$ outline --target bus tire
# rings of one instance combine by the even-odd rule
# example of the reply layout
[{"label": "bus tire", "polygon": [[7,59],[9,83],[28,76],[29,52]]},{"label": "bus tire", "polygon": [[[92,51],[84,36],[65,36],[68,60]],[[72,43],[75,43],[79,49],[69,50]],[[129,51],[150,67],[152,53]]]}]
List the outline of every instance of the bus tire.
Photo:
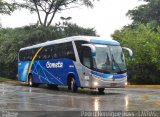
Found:
[{"label": "bus tire", "polygon": [[98,92],[101,94],[102,93],[104,93],[105,88],[98,88]]},{"label": "bus tire", "polygon": [[68,84],[68,89],[72,91],[73,92],[77,92],[78,88],[76,84],[76,82],[74,78],[72,77],[69,83]]},{"label": "bus tire", "polygon": [[33,76],[30,74],[28,78],[28,86],[31,87],[38,87],[39,84],[37,83],[33,83]]}]

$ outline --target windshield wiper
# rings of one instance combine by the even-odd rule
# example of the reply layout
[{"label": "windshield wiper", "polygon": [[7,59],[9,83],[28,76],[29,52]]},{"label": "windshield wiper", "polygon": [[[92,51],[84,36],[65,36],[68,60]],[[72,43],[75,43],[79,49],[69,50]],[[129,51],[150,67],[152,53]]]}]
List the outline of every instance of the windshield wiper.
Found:
[{"label": "windshield wiper", "polygon": [[110,65],[110,61],[109,58],[108,53],[106,53],[107,55],[106,62],[104,62],[108,65]]},{"label": "windshield wiper", "polygon": [[112,63],[112,69],[115,70],[113,67],[113,65],[116,64],[117,67],[118,65],[119,70],[122,71],[120,66],[119,65],[115,60],[113,56],[113,53],[112,55],[112,59],[114,63],[115,64]]}]

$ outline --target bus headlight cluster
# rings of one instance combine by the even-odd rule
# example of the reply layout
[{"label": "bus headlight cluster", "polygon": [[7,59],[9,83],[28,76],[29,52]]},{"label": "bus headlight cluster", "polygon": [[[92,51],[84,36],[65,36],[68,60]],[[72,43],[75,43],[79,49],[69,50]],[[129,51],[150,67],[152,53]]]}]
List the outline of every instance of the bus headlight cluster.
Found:
[{"label": "bus headlight cluster", "polygon": [[93,82],[94,87],[95,86],[98,86],[98,82]]}]

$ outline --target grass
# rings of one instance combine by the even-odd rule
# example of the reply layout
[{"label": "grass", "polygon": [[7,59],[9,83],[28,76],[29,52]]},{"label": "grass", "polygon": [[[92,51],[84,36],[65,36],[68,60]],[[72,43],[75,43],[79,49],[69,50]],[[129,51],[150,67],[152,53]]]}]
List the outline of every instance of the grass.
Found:
[{"label": "grass", "polygon": [[125,87],[130,88],[160,88],[160,85],[128,85]]},{"label": "grass", "polygon": [[1,77],[0,78],[0,82],[11,81],[12,79]]}]

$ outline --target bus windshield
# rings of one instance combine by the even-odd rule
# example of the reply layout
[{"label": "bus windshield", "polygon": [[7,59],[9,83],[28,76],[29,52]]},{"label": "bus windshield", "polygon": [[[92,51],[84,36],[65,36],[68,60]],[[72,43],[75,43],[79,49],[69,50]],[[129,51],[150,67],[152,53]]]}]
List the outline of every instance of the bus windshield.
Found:
[{"label": "bus windshield", "polygon": [[126,68],[124,56],[121,46],[105,45],[100,45],[96,44],[95,47],[96,50],[96,54],[94,62],[94,68],[98,69],[96,70],[104,71],[108,72],[113,73],[121,72],[126,70]]}]

